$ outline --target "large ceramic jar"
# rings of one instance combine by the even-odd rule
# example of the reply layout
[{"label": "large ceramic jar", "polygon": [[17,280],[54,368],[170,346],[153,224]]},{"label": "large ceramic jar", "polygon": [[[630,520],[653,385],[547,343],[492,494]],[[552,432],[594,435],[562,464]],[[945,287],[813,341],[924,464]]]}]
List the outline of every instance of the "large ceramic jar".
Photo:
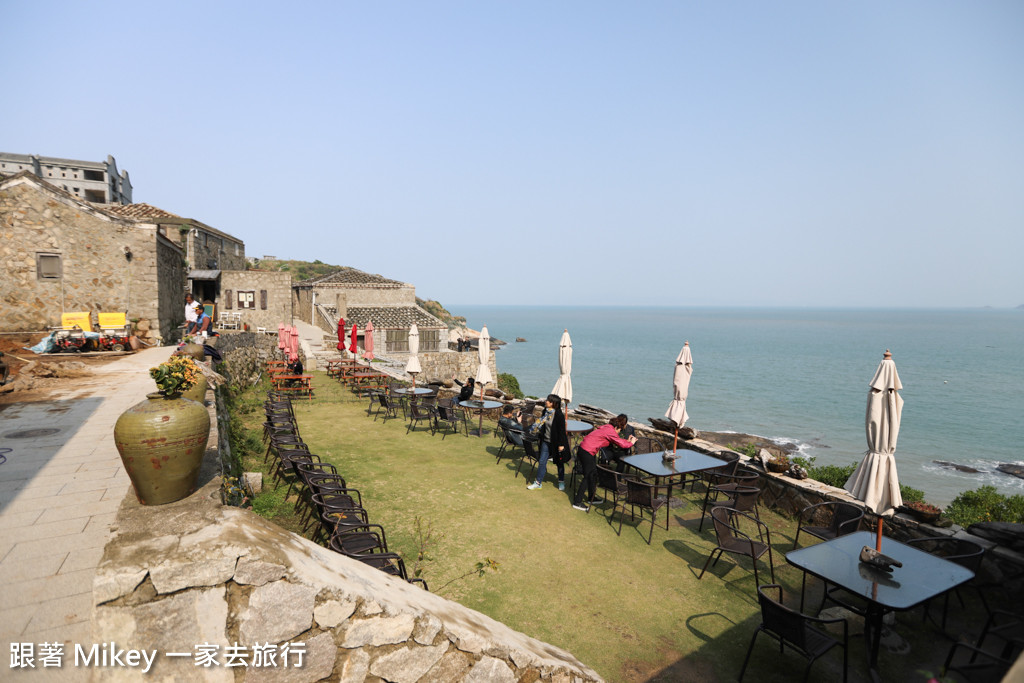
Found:
[{"label": "large ceramic jar", "polygon": [[167,397],[159,393],[148,394],[147,399],[130,408],[119,417],[114,428],[115,443],[140,503],[147,505],[159,505],[173,502],[186,497],[196,490],[201,463],[205,453],[210,429],[209,415],[205,406],[195,401],[178,396]]},{"label": "large ceramic jar", "polygon": [[189,343],[182,346],[176,353],[185,356],[189,356],[198,362],[204,361],[205,357],[205,350],[202,344]]},{"label": "large ceramic jar", "polygon": [[198,373],[198,378],[196,383],[189,389],[181,394],[183,398],[190,399],[205,405],[205,399],[208,386],[206,378],[200,373]]}]

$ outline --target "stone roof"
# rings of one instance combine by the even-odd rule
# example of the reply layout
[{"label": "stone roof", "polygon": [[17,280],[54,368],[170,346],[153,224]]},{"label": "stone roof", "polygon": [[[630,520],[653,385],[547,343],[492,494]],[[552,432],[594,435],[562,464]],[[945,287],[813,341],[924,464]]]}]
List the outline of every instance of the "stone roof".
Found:
[{"label": "stone roof", "polygon": [[136,203],[127,205],[115,205],[105,204],[101,205],[104,210],[125,217],[135,219],[160,218],[168,217],[179,218],[180,216],[154,206],[144,203]]},{"label": "stone roof", "polygon": [[375,329],[390,328],[404,329],[410,327],[414,323],[420,328],[446,328],[445,323],[416,306],[406,306],[404,307],[349,307],[344,321],[349,327],[354,321],[360,329],[364,329],[368,321],[373,321]]},{"label": "stone roof", "polygon": [[296,283],[299,286],[329,285],[333,284],[344,285],[367,285],[375,287],[404,287],[408,284],[395,280],[389,279],[377,274],[372,274],[350,267],[343,267],[328,274],[312,278]]}]

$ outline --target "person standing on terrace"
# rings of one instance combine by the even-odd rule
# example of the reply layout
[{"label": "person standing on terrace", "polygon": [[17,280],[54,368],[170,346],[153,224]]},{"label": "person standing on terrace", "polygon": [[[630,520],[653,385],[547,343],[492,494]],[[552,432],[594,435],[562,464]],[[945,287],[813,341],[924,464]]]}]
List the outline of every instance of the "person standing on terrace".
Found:
[{"label": "person standing on terrace", "polygon": [[545,408],[541,416],[533,426],[532,433],[537,436],[540,446],[540,454],[536,480],[527,487],[530,491],[540,489],[546,474],[547,461],[552,458],[557,467],[559,490],[564,490],[565,464],[569,459],[570,447],[566,430],[565,417],[561,409],[561,398],[554,394],[549,394],[545,403]]},{"label": "person standing on terrace", "polygon": [[596,497],[596,461],[597,455],[602,448],[611,445],[627,450],[635,444],[636,439],[635,435],[630,435],[628,439],[623,438],[618,435],[627,425],[628,419],[626,415],[620,414],[611,420],[609,424],[603,425],[590,432],[582,441],[576,449],[577,461],[583,472],[583,478],[576,490],[572,508],[583,511],[588,511],[588,506],[583,504],[584,493],[587,493],[587,504],[593,504],[604,502]]},{"label": "person standing on terrace", "polygon": [[191,293],[187,293],[185,297],[185,312],[186,326],[185,333],[190,334],[194,331],[195,325],[198,317],[195,309],[196,303]]}]

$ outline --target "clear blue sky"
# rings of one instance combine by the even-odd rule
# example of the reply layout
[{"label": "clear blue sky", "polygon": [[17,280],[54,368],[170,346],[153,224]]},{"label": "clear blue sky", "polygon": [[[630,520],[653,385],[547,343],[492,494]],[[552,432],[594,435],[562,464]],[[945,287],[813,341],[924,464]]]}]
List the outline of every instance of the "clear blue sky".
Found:
[{"label": "clear blue sky", "polygon": [[1018,0],[983,2],[489,2],[0,2],[4,47],[0,151],[96,160],[112,154],[131,175],[136,198],[244,238],[249,256],[273,255],[348,265],[416,284],[418,295],[448,303],[865,306],[1017,306],[1024,301],[1024,4]]}]

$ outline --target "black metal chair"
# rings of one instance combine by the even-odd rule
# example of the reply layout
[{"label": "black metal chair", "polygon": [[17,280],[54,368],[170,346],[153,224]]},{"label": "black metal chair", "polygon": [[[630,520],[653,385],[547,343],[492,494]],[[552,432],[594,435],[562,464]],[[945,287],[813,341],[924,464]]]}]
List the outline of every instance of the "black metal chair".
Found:
[{"label": "black metal chair", "polygon": [[[864,508],[845,502],[829,501],[808,506],[802,509],[798,517],[798,527],[796,537],[794,541],[794,549],[797,545],[802,531],[822,540],[830,540],[857,531],[865,514]],[[827,524],[812,525],[811,523],[824,518],[825,513],[831,511]]]},{"label": "black metal chair", "polygon": [[[378,415],[383,414],[383,423],[389,418],[398,418],[397,410],[391,398],[385,394],[378,393],[370,396],[376,396],[376,410],[373,416],[375,422]],[[371,397],[371,408],[373,404]]]},{"label": "black metal chair", "polygon": [[[604,491],[606,501],[610,499],[613,504],[612,510],[614,515],[614,510],[618,505],[619,498],[627,496],[627,489],[626,480],[629,478],[605,466],[598,464],[596,467],[596,486]],[[608,520],[610,525],[613,517],[610,514]]]},{"label": "black metal chair", "polygon": [[[808,680],[811,667],[816,659],[837,646],[843,647],[843,682],[847,682],[848,656],[848,624],[844,618],[823,619],[811,617],[784,606],[782,587],[777,584],[758,586],[758,598],[762,615],[762,622],[755,631],[750,643],[739,677],[741,683],[744,675],[758,635],[764,633],[778,641],[781,654],[786,646],[809,660],[804,675],[804,681]],[[815,625],[834,624],[842,623],[842,640],[837,639]]]},{"label": "black metal chair", "polygon": [[[501,459],[507,451],[511,458],[515,458],[515,448],[520,447],[533,453],[534,447],[537,443],[537,439],[521,430],[515,429],[510,429],[499,425],[500,440],[500,444],[496,459],[496,464],[499,464]],[[517,436],[522,443],[517,443],[515,439]]]},{"label": "black metal chair", "polygon": [[447,434],[447,429],[449,428],[455,433],[459,433],[461,423],[461,429],[468,438],[468,419],[463,408],[457,405],[457,402],[451,399],[438,399],[435,409],[435,422],[439,427],[443,424],[446,428],[445,432],[442,436],[442,440]]},{"label": "black metal chair", "polygon": [[[759,585],[757,562],[767,552],[772,583],[774,583],[774,571],[771,544],[770,531],[766,524],[748,514],[723,507],[714,507],[710,513],[717,538],[718,545],[710,554],[698,578],[700,580],[714,557],[714,565],[726,552],[751,558],[755,577],[755,585]],[[737,527],[737,520],[744,518],[757,525],[759,540],[756,541]]]},{"label": "black metal chair", "polygon": [[[985,548],[980,545],[969,540],[950,537],[926,537],[907,540],[907,544],[936,556],[942,557],[966,568],[977,574],[984,558]],[[963,608],[964,602],[960,590],[960,586],[951,591],[947,592],[943,595],[943,608],[940,629],[945,630],[950,592],[955,593]],[[991,613],[982,591],[977,590],[978,599],[987,613]],[[925,603],[922,618],[928,618],[931,599]]]},{"label": "black metal chair", "polygon": [[[635,519],[635,509],[640,507],[642,514],[645,510],[651,514],[651,526],[647,544],[650,545],[653,534],[653,530],[657,513],[668,502],[666,498],[657,496],[657,492],[659,487],[653,484],[633,479],[625,479],[626,491],[625,495],[621,500],[616,502],[616,509],[621,505],[622,511],[620,518],[620,525],[617,533],[621,535],[623,520],[626,510],[626,506],[629,506],[631,519]],[[668,527],[668,520],[666,520],[666,530]],[[611,514],[614,515],[614,508]]]},{"label": "black metal chair", "polygon": [[408,419],[407,434],[413,429],[416,424],[427,420],[427,422],[432,434],[436,433],[436,424],[435,420],[436,414],[432,406],[428,404],[416,401],[418,402],[410,402]]},{"label": "black metal chair", "polygon": [[[758,477],[757,473],[735,472],[729,472],[724,471],[717,473],[712,473],[707,480],[707,486],[702,509],[702,515],[699,527],[700,532],[703,528],[703,523],[709,509],[719,505],[734,507],[735,503],[731,497],[735,495],[736,491],[741,488],[745,490],[752,488],[751,484],[757,481]],[[731,496],[729,500],[723,501],[718,500],[719,495]],[[745,509],[741,507],[739,511],[748,511],[754,507]],[[756,495],[754,500],[756,504]]]}]

